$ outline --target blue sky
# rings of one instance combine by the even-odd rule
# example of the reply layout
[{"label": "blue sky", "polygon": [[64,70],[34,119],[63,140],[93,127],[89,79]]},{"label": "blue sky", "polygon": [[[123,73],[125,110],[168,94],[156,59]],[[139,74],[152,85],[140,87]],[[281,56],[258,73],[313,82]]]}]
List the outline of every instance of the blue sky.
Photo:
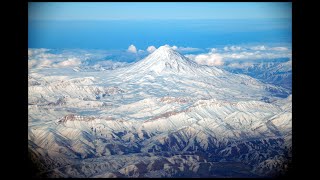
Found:
[{"label": "blue sky", "polygon": [[43,2],[41,3],[29,3],[29,8],[28,42],[29,48],[71,48],[94,49],[126,49],[130,44],[134,44],[138,49],[144,49],[152,45],[157,47],[166,44],[187,47],[207,48],[235,44],[273,44],[291,44],[291,10],[292,8],[291,3],[51,3]]},{"label": "blue sky", "polygon": [[97,3],[29,3],[29,19],[32,20],[100,20],[141,19],[213,19],[250,19],[273,18],[291,18],[291,3],[235,3],[194,3],[190,2],[182,3],[165,3],[161,2],[155,3]]}]

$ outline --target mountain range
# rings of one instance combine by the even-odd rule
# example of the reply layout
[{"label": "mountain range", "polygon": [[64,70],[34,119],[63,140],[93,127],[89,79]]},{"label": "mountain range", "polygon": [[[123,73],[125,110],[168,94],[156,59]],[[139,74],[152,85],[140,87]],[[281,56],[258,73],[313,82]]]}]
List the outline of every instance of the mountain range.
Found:
[{"label": "mountain range", "polygon": [[200,65],[182,55],[168,46],[161,46],[147,57],[131,65],[111,70],[86,72],[69,69],[40,69],[28,72],[28,104],[29,118],[28,135],[29,155],[39,172],[36,177],[274,177],[286,173],[292,159],[292,92],[287,88],[266,83],[244,74],[236,74],[220,68]]}]

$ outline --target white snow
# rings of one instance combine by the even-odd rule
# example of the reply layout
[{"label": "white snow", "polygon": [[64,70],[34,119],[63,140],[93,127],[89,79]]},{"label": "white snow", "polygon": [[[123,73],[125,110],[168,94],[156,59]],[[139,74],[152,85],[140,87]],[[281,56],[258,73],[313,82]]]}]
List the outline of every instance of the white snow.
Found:
[{"label": "white snow", "polygon": [[[112,158],[125,153],[124,157],[132,157],[125,151],[140,144],[142,152],[148,153],[171,144],[171,150],[182,151],[206,149],[212,146],[217,147],[223,146],[229,143],[245,142],[255,139],[278,138],[285,138],[290,142],[292,122],[291,103],[291,96],[283,99],[274,96],[268,90],[271,86],[247,76],[233,74],[215,67],[201,66],[188,59],[167,46],[161,46],[146,58],[130,66],[110,71],[85,72],[63,69],[59,72],[48,69],[29,69],[28,101],[29,117],[29,135],[28,139],[38,147],[35,151],[39,152],[44,150],[57,153],[50,158],[58,160],[59,155],[73,159],[80,159],[82,163],[94,156],[93,161],[100,161],[98,157]],[[133,163],[126,165],[110,164],[104,168],[93,167],[82,170],[86,177],[118,177],[119,173],[128,177],[137,177],[144,173],[141,166]],[[155,176],[170,174],[172,164],[164,163],[161,171],[154,171]],[[83,177],[71,167],[68,171],[56,170],[58,174],[63,174],[74,177]],[[197,172],[199,168],[197,160],[183,160],[182,164],[192,161],[191,171]],[[268,160],[259,165],[272,168],[275,160]],[[262,97],[269,97],[273,103],[262,102]],[[226,148],[223,152],[226,156],[231,154],[231,149]],[[178,166],[175,171],[185,171],[184,166]],[[272,86],[273,90],[284,91],[280,87]],[[90,172],[96,168],[98,172]],[[139,160],[144,158],[139,156]],[[152,173],[147,175],[152,177]]]}]

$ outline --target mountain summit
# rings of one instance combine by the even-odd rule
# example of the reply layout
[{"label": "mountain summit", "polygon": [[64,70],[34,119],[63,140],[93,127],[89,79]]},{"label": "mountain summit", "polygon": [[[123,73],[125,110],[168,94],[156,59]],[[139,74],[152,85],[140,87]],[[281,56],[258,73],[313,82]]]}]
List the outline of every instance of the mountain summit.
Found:
[{"label": "mountain summit", "polygon": [[146,74],[153,73],[157,75],[166,74],[172,74],[172,73],[176,74],[193,75],[200,75],[206,72],[210,71],[211,76],[212,75],[212,69],[218,73],[222,71],[217,68],[213,67],[208,69],[208,67],[201,66],[174,50],[168,45],[163,45],[165,46],[161,46],[151,54],[142,60],[138,62],[129,68],[126,72],[137,72]]},{"label": "mountain summit", "polygon": [[155,60],[160,62],[173,63],[173,64],[178,63],[190,63],[189,65],[193,66],[195,63],[184,56],[178,52],[174,50],[169,46],[165,45],[166,46],[161,46],[146,58],[144,59],[147,60]]}]

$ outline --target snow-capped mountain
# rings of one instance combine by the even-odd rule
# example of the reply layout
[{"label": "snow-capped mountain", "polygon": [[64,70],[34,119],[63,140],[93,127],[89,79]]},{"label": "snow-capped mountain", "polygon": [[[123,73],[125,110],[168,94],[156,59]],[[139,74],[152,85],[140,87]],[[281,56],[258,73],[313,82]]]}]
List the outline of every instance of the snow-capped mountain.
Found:
[{"label": "snow-capped mountain", "polygon": [[126,74],[134,72],[145,73],[153,72],[157,74],[170,73],[175,73],[173,74],[180,73],[184,74],[195,73],[200,73],[199,65],[192,61],[188,59],[176,51],[175,51],[168,46],[161,46],[150,55],[141,61],[134,64],[131,68],[127,69],[126,70]]},{"label": "snow-capped mountain", "polygon": [[285,172],[291,157],[291,97],[286,89],[276,86],[263,83],[246,75],[234,74],[216,67],[200,66],[167,46],[162,46],[142,60],[132,65],[110,71],[86,72],[77,72],[71,69],[63,69],[59,72],[48,69],[31,71],[29,75],[29,153],[41,171],[40,177],[271,177]]},{"label": "snow-capped mountain", "polygon": [[258,79],[265,83],[269,83],[275,85],[286,88],[286,89],[291,90],[292,88],[292,60],[288,60],[290,61],[282,62],[283,61],[277,62],[268,62],[246,63],[233,63],[223,66],[224,69],[234,73],[245,74],[257,79]]}]

